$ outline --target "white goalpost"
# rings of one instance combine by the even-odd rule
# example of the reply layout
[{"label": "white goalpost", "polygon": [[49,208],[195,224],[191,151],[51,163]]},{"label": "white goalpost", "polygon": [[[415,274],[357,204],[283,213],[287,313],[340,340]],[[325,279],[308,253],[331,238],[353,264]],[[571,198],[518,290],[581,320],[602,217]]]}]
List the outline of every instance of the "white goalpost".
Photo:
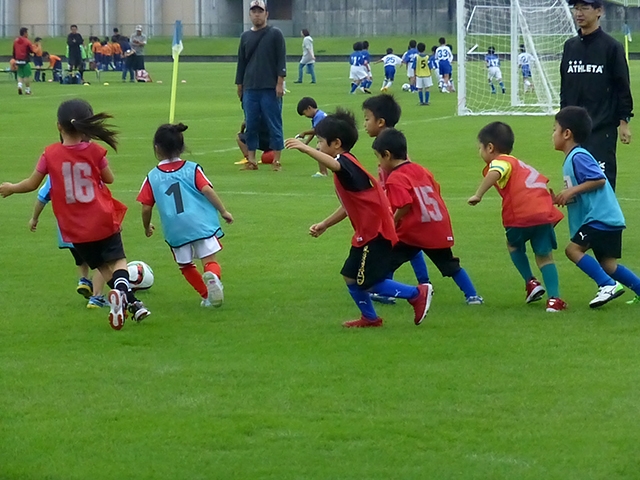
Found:
[{"label": "white goalpost", "polygon": [[[571,12],[565,0],[457,0],[457,29],[458,95],[458,115],[548,115],[554,113],[559,105],[560,75],[559,71],[564,42],[577,34]],[[485,58],[491,47],[500,61],[500,72],[494,68],[488,70]],[[501,74],[504,90],[498,83]]]}]

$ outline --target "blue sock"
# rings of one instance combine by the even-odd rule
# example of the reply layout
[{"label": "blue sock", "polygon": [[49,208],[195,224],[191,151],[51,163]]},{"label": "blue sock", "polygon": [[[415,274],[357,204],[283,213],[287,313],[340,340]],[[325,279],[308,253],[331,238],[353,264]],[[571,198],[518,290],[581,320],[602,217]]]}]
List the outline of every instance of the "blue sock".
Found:
[{"label": "blue sock", "polygon": [[615,281],[606,273],[598,262],[592,257],[588,255],[584,255],[580,261],[575,264],[586,274],[596,282],[599,287],[615,285]]},{"label": "blue sock", "polygon": [[615,280],[621,283],[632,290],[637,294],[635,295],[640,295],[640,278],[627,268],[619,264],[615,272],[610,276]]},{"label": "blue sock", "polygon": [[418,93],[419,97],[419,100],[421,104],[424,102],[423,92],[421,89]]},{"label": "blue sock", "polygon": [[352,285],[347,285],[349,292],[357,306],[361,312],[363,317],[369,320],[376,320],[378,317],[368,292],[359,288],[354,284],[350,284]]},{"label": "blue sock", "polygon": [[414,271],[418,283],[422,284],[429,283],[430,281],[427,266],[422,252],[421,251],[409,261]]},{"label": "blue sock", "polygon": [[351,89],[350,93],[354,93],[358,87],[359,86],[355,83],[352,83],[351,85]]},{"label": "blue sock", "polygon": [[492,84],[494,83],[490,83],[491,91],[492,93],[496,93],[496,90],[494,85]]},{"label": "blue sock", "polygon": [[451,277],[457,285],[464,294],[466,298],[477,296],[477,292],[470,278],[464,268],[460,268],[458,272]]},{"label": "blue sock", "polygon": [[546,289],[549,298],[560,298],[559,287],[559,280],[557,268],[555,264],[551,263],[543,266],[540,269],[542,276],[544,285]]},{"label": "blue sock", "polygon": [[517,251],[509,252],[513,263],[525,281],[528,282],[533,276],[530,265],[529,260],[525,252],[520,250],[515,250]]},{"label": "blue sock", "polygon": [[406,299],[410,299],[415,297],[419,294],[417,287],[406,285],[390,279],[386,279],[371,287],[369,291],[385,296]]},{"label": "blue sock", "polygon": [[430,99],[430,91],[425,91],[427,92],[424,92],[425,103],[429,103]]}]

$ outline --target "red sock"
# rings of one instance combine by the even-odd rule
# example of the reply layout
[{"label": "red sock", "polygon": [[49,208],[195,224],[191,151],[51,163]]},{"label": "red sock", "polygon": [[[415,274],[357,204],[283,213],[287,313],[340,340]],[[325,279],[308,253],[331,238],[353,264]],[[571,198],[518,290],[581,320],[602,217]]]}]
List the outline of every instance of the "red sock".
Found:
[{"label": "red sock", "polygon": [[204,270],[213,273],[220,279],[221,279],[221,269],[220,265],[216,262],[210,262],[206,264],[205,263]]},{"label": "red sock", "polygon": [[199,293],[202,298],[208,298],[208,291],[206,286],[202,278],[195,265],[193,263],[188,265],[179,267],[181,272],[185,278],[195,290]]}]

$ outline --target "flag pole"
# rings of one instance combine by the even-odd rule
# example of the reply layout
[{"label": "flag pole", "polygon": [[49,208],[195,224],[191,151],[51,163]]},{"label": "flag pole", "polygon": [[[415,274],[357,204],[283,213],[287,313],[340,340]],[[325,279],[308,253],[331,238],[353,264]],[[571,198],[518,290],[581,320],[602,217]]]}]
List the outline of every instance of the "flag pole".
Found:
[{"label": "flag pole", "polygon": [[183,48],[182,41],[182,26],[181,21],[177,20],[175,23],[173,42],[172,47],[173,67],[172,82],[170,104],[169,123],[173,123],[175,118],[175,110],[177,94],[178,67],[180,54]]}]

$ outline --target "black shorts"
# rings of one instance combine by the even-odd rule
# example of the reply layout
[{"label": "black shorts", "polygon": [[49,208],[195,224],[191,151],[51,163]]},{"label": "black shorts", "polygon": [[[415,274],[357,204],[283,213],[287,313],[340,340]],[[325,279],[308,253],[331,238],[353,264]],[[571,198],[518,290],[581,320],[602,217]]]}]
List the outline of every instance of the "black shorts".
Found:
[{"label": "black shorts", "polygon": [[622,230],[609,231],[596,229],[588,225],[583,225],[574,236],[571,240],[573,243],[592,250],[596,258],[599,262],[604,259],[608,258],[621,259],[622,245]]},{"label": "black shorts", "polygon": [[70,251],[74,259],[75,263],[76,266],[80,266],[84,264],[85,262],[81,255],[80,255],[76,249],[72,247],[73,248],[69,248]]},{"label": "black shorts", "polygon": [[453,255],[451,248],[435,249],[422,249],[419,247],[411,246],[400,242],[393,247],[391,264],[392,272],[394,272],[402,265],[412,259],[422,250],[440,271],[443,277],[451,277],[461,270],[459,258]]},{"label": "black shorts", "polygon": [[126,258],[121,238],[120,232],[118,232],[104,239],[92,242],[82,243],[74,243],[73,245],[80,256],[84,259],[91,269],[95,269],[108,263],[118,260]]},{"label": "black shorts", "polygon": [[382,281],[387,277],[390,272],[390,264],[392,249],[392,243],[379,235],[362,247],[351,247],[349,255],[342,268],[341,273],[344,277],[355,279],[358,287],[365,290]]}]

